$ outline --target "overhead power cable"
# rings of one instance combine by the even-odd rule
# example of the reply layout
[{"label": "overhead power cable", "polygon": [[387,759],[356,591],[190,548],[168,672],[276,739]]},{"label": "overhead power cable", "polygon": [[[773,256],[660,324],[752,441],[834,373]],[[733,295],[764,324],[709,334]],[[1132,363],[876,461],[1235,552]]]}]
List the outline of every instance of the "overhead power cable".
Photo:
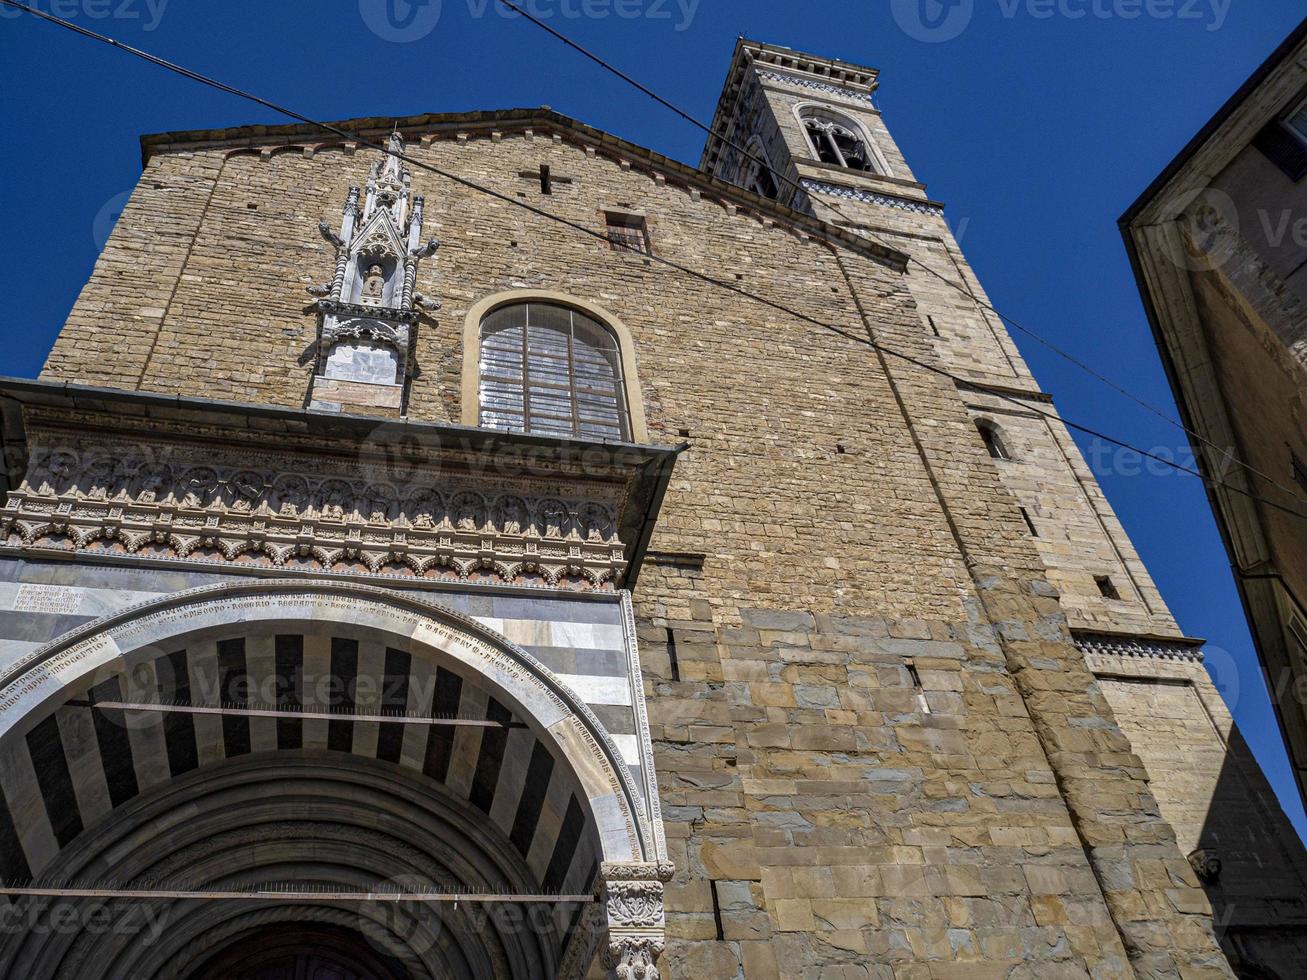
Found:
[{"label": "overhead power cable", "polygon": [[[1244,468],[1306,507],[1307,501],[1289,487],[1234,456],[1231,450],[1218,445],[1098,371],[1082,360],[977,296],[970,286],[955,281],[909,253],[905,253],[910,262],[964,295],[974,303],[1118,393],[1232,462]],[[764,167],[776,179],[807,195],[811,192],[798,180],[774,170],[767,161],[634,78],[599,55],[586,48],[512,0],[497,1],[582,55],[738,153],[749,162]],[[856,219],[843,210],[838,202],[823,200],[824,205],[855,225]],[[858,233],[885,248],[903,252],[877,237],[862,225]]]},{"label": "overhead power cable", "polygon": [[[1036,415],[1137,454],[1164,466],[1197,478],[1209,486],[1224,488],[1306,521],[1307,514],[1238,486],[1205,476],[1201,472],[1090,427],[1039,409],[1012,395],[1008,389],[991,386],[956,375],[945,369],[884,345],[870,337],[861,337],[843,328],[820,320],[773,300],[658,255],[639,253],[642,258],[675,270],[696,280],[753,301],[798,320],[828,331],[966,387],[986,392]],[[572,229],[588,237],[609,244],[607,235],[517,198],[469,180],[332,124],[323,122],[78,25],[60,17],[38,10],[19,0],[0,0],[3,4],[19,9],[78,34],[105,44],[181,76],[262,106],[284,116],[400,160],[465,187]]]}]

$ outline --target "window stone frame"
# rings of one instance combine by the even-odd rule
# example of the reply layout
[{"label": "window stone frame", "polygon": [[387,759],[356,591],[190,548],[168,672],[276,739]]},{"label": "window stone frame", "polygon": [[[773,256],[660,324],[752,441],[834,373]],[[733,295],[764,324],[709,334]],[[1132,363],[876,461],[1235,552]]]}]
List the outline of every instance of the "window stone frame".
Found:
[{"label": "window stone frame", "polygon": [[560,291],[529,289],[518,289],[497,293],[482,299],[472,305],[465,316],[463,332],[463,356],[461,380],[461,425],[480,428],[480,386],[481,328],[485,318],[500,307],[524,303],[547,303],[571,308],[596,320],[612,332],[618,342],[631,442],[647,445],[650,441],[644,408],[643,393],[638,374],[633,335],[620,318],[604,307]]}]

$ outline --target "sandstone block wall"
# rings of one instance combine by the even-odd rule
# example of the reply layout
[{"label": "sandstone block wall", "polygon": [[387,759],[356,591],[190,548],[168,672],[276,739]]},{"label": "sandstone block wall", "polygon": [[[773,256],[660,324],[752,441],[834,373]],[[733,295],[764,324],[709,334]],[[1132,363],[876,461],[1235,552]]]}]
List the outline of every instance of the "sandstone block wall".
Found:
[{"label": "sandstone block wall", "polygon": [[[970,977],[974,975],[1227,977],[1204,896],[1150,790],[1144,769],[1067,632],[1066,615],[999,466],[984,453],[966,402],[953,383],[768,305],[708,285],[416,170],[441,254],[423,265],[419,290],[444,299],[444,309],[420,325],[410,417],[452,421],[461,417],[462,319],[473,303],[504,290],[537,288],[570,293],[611,310],[632,330],[652,438],[692,443],[677,468],[636,597],[667,828],[679,869],[668,898],[670,977]],[[298,407],[307,393],[314,323],[302,286],[328,276],[332,259],[315,226],[332,217],[371,159],[303,139],[236,136],[157,152],[51,356],[48,378]],[[618,146],[600,146],[566,127],[488,119],[432,133],[412,154],[600,231],[603,210],[639,210],[656,218],[655,250],[808,315],[931,361],[940,357],[896,264],[838,251],[786,227],[780,212],[732,207]],[[544,164],[559,178],[550,196],[523,174]],[[149,268],[157,297],[141,302],[139,275]]]}]

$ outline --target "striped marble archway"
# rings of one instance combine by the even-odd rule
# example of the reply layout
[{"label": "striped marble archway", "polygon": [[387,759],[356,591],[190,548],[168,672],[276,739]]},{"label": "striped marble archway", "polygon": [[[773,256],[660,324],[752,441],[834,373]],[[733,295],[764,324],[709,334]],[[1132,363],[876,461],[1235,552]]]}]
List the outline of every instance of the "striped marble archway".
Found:
[{"label": "striped marble archway", "polygon": [[[280,878],[331,879],[304,854],[335,853],[331,868],[360,883],[414,876],[455,885],[541,894],[601,894],[607,916],[557,908],[545,927],[478,938],[465,922],[441,919],[443,943],[425,942],[414,977],[456,970],[455,975],[575,975],[585,970],[606,926],[610,963],[653,962],[662,945],[661,880],[669,874],[646,798],[603,726],[583,701],[526,652],[471,619],[411,597],[364,585],[294,581],[241,582],[176,594],[97,621],[31,653],[0,678],[0,873],[11,879],[84,877],[141,880],[160,876],[165,854],[195,848],[198,864],[173,868],[171,877],[199,876],[207,882],[281,872]],[[381,836],[390,841],[444,827],[432,840],[456,839],[482,858],[474,868],[433,843],[412,860],[372,861],[387,848],[371,824],[392,805],[399,785],[417,793]],[[257,859],[212,867],[199,860],[207,842],[240,839],[200,833],[205,815],[227,815],[254,840],[273,834]],[[172,712],[161,709],[174,702],[190,705],[302,705],[301,712],[346,712],[351,718]],[[194,914],[177,936],[218,935],[221,916]],[[304,789],[288,802],[241,794],[241,786],[259,786],[275,797],[277,787]],[[22,953],[55,964],[69,951],[45,941]],[[90,705],[160,704],[156,711]],[[351,865],[347,841],[370,858]],[[69,962],[88,962],[85,942]],[[297,827],[307,813],[332,815]],[[411,723],[403,715],[450,723]]]}]

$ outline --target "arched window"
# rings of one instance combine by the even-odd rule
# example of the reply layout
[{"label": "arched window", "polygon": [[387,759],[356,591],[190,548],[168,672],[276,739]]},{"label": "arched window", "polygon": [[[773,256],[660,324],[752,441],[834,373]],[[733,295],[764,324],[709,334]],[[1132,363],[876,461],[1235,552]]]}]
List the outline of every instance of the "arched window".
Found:
[{"label": "arched window", "polygon": [[849,169],[872,173],[878,172],[873,152],[858,126],[850,120],[826,110],[814,107],[802,111],[800,116],[812,148],[818,159],[825,163]]},{"label": "arched window", "polygon": [[999,429],[995,424],[987,420],[979,420],[976,424],[987,451],[993,459],[1008,460],[1012,458]]},{"label": "arched window", "polygon": [[602,323],[575,309],[557,304],[529,302],[498,307],[486,316],[480,327],[480,425],[503,430],[593,439],[629,440],[630,418],[625,398],[619,341]]},{"label": "arched window", "polygon": [[742,160],[739,185],[764,197],[775,200],[779,195],[779,188],[767,153],[759,137],[753,136],[747,147],[748,155]]}]

